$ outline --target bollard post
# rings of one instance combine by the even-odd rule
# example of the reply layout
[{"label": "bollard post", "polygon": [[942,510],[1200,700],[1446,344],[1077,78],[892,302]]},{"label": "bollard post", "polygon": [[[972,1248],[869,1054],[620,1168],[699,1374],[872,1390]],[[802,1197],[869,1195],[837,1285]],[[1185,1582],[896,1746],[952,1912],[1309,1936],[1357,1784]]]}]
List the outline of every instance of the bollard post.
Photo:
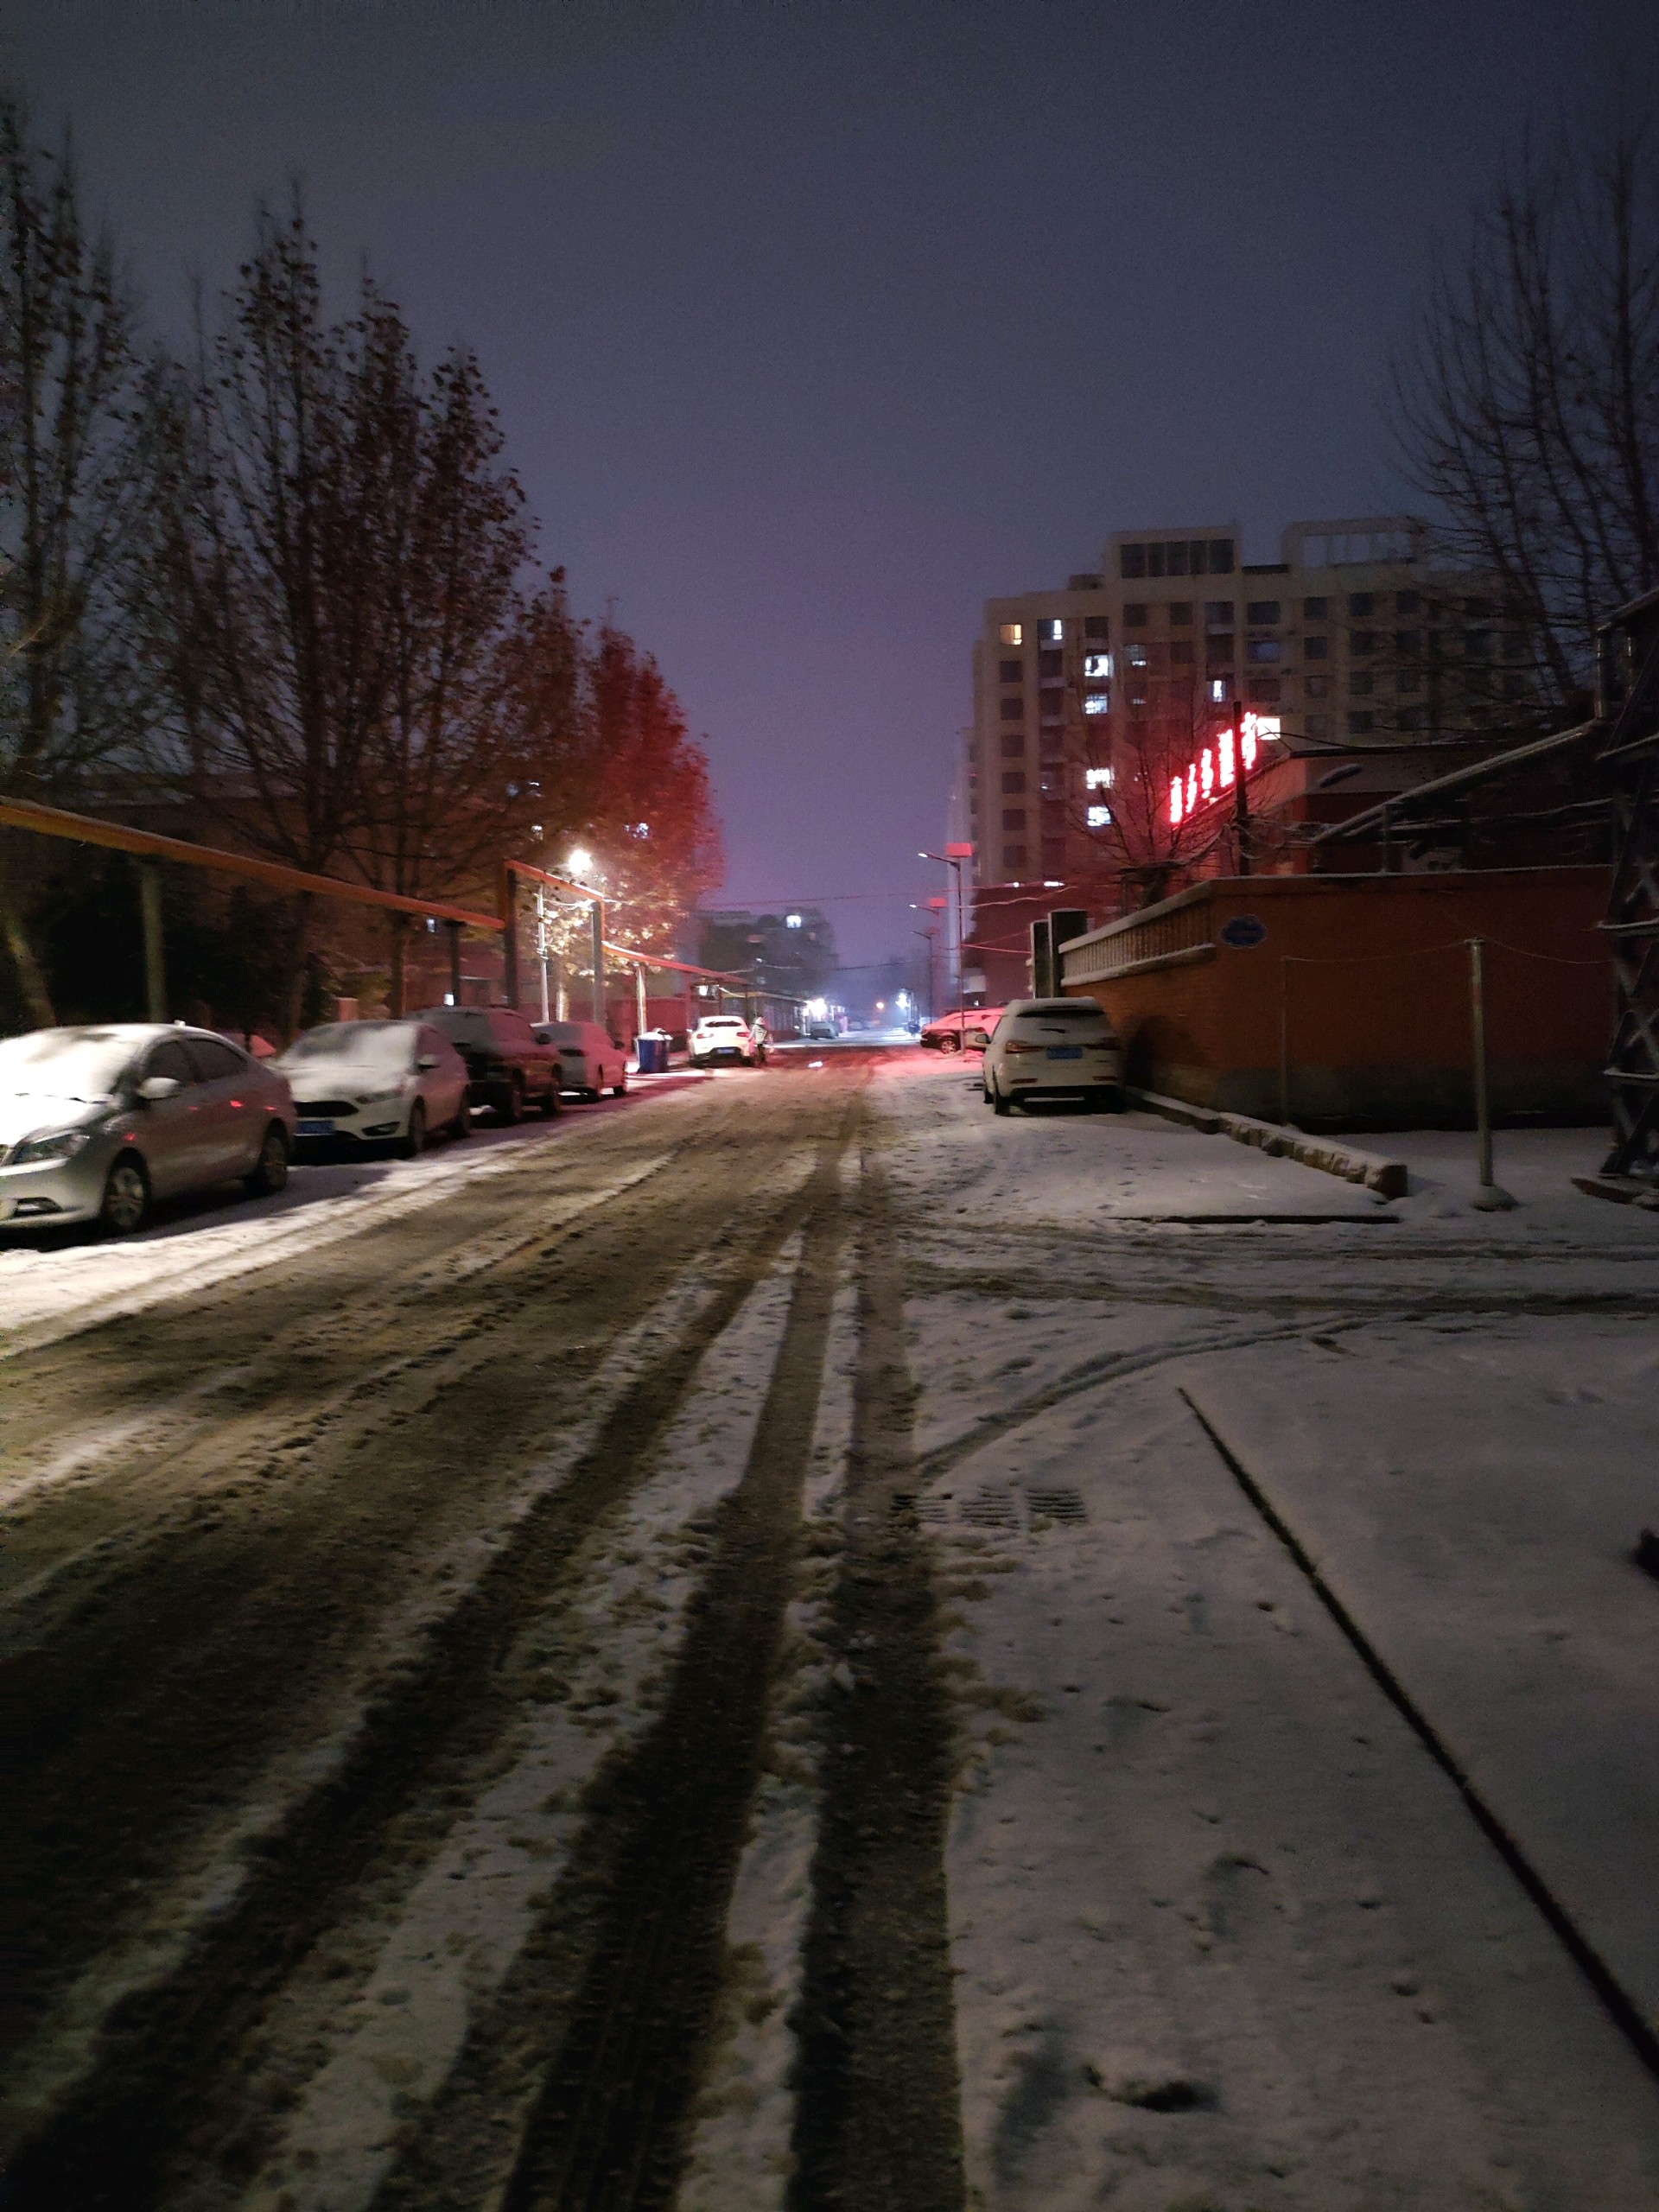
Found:
[{"label": "bollard post", "polygon": [[1514,1208],[1515,1198],[1494,1183],[1484,991],[1483,941],[1477,937],[1468,941],[1471,960],[1471,995],[1475,1109],[1478,1140],[1478,1189],[1472,1204],[1480,1211],[1506,1211]]},{"label": "bollard post", "polygon": [[162,1024],[168,1020],[164,961],[164,947],[159,871],[153,862],[139,861],[138,867],[148,1015],[149,1021]]},{"label": "bollard post", "polygon": [[449,977],[451,1002],[458,1007],[461,1002],[461,923],[451,921],[446,924],[448,936]]}]

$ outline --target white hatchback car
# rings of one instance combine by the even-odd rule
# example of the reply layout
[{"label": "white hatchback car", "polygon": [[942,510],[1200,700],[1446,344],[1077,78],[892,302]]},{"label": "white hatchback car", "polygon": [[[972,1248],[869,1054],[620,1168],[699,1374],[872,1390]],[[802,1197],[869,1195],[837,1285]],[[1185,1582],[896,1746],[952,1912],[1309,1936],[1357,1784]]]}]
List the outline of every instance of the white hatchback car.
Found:
[{"label": "white hatchback car", "polygon": [[531,1025],[537,1041],[554,1046],[559,1056],[563,1088],[591,1101],[597,1101],[607,1088],[618,1098],[627,1091],[626,1056],[604,1027],[592,1021],[556,1020]]},{"label": "white hatchback car", "polygon": [[717,1014],[702,1017],[691,1032],[689,1039],[690,1056],[694,1065],[707,1066],[718,1059],[734,1059],[744,1065],[764,1065],[765,1047],[758,1043],[747,1020],[738,1015]]},{"label": "white hatchback car", "polygon": [[1088,1104],[1115,1109],[1122,1105],[1122,1058],[1115,1031],[1100,1005],[1089,998],[1013,1001],[1004,1011],[985,1050],[982,1074],[983,1097],[1001,1116],[1034,1098],[1079,1098]]}]

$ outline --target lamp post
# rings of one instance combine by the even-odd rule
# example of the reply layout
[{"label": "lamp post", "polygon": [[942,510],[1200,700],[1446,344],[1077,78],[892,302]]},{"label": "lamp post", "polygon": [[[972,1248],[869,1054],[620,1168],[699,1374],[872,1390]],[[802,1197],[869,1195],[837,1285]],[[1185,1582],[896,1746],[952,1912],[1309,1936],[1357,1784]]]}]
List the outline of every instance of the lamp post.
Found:
[{"label": "lamp post", "polygon": [[962,888],[962,864],[963,860],[972,856],[972,845],[954,845],[948,842],[944,852],[938,853],[918,849],[918,857],[938,861],[951,869],[954,883],[956,927],[956,1007],[959,1033],[963,1007],[963,937]]}]

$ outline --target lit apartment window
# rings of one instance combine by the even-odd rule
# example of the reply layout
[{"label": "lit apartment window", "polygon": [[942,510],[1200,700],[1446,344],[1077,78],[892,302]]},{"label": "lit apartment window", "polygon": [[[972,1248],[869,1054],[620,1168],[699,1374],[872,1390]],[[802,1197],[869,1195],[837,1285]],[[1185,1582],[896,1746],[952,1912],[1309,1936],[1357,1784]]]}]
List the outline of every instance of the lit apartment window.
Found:
[{"label": "lit apartment window", "polygon": [[1126,655],[1128,664],[1133,668],[1145,668],[1148,663],[1148,649],[1144,644],[1132,643],[1126,648]]},{"label": "lit apartment window", "polygon": [[1253,626],[1276,624],[1281,620],[1281,603],[1275,600],[1267,600],[1247,603],[1247,621]]},{"label": "lit apartment window", "polygon": [[1303,653],[1306,659],[1312,661],[1326,659],[1329,656],[1329,639],[1325,636],[1307,636],[1303,642]]},{"label": "lit apartment window", "polygon": [[1024,662],[1018,658],[1002,660],[1000,664],[1000,680],[1006,684],[1019,684],[1023,681]]},{"label": "lit apartment window", "polygon": [[1023,712],[1023,702],[1019,696],[1004,696],[1000,702],[1000,716],[1002,721],[1014,721],[1021,718]]},{"label": "lit apartment window", "polygon": [[1259,664],[1278,663],[1281,655],[1281,645],[1278,639],[1253,639],[1249,642],[1247,648],[1249,661]]},{"label": "lit apartment window", "polygon": [[1064,633],[1063,620],[1058,618],[1046,620],[1039,624],[1039,637],[1040,642],[1058,645],[1063,642]]},{"label": "lit apartment window", "polygon": [[1002,625],[999,632],[1000,644],[1006,646],[1018,646],[1023,643],[1023,626],[1019,622]]},{"label": "lit apartment window", "polygon": [[1084,773],[1085,788],[1091,791],[1111,788],[1114,778],[1113,769],[1109,766],[1087,767]]},{"label": "lit apartment window", "polygon": [[1001,791],[1006,796],[1017,796],[1024,794],[1027,786],[1024,771],[1003,772],[1001,780]]},{"label": "lit apartment window", "polygon": [[1231,678],[1224,677],[1211,679],[1209,683],[1209,693],[1211,702],[1218,704],[1226,702],[1231,696]]},{"label": "lit apartment window", "polygon": [[1309,621],[1325,621],[1327,614],[1327,601],[1324,596],[1305,598],[1302,604],[1304,618]]},{"label": "lit apartment window", "polygon": [[1107,652],[1086,655],[1084,663],[1084,674],[1086,679],[1109,680],[1112,675],[1111,657]]},{"label": "lit apartment window", "polygon": [[1110,698],[1109,692],[1088,694],[1084,702],[1084,715],[1092,716],[1103,715],[1109,712]]},{"label": "lit apartment window", "polygon": [[1024,732],[1002,732],[1001,741],[1001,753],[1003,759],[1017,759],[1023,758],[1025,747]]},{"label": "lit apartment window", "polygon": [[1109,807],[1104,804],[1090,804],[1086,810],[1086,824],[1090,830],[1100,830],[1110,825],[1111,817]]}]

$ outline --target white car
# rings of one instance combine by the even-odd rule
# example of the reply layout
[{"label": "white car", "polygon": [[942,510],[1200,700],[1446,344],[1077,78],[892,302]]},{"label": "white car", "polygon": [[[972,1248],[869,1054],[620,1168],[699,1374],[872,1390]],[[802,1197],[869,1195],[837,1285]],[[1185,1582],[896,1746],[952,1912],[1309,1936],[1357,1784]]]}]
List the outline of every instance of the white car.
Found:
[{"label": "white car", "polygon": [[1077,1098],[1090,1105],[1116,1109],[1122,1105],[1122,1058],[1115,1030],[1100,1005],[1087,997],[1014,1001],[1004,1010],[985,1050],[982,1071],[983,1098],[1001,1116],[1034,1098]]},{"label": "white car", "polygon": [[716,1014],[702,1017],[691,1031],[689,1041],[690,1056],[694,1065],[704,1067],[719,1059],[734,1059],[744,1065],[764,1065],[765,1047],[758,1043],[747,1020],[735,1015]]},{"label": "white car", "polygon": [[472,1127],[467,1066],[452,1043],[433,1027],[417,1020],[367,1020],[325,1025],[302,1033],[274,1064],[288,1079],[296,1100],[296,1140],[305,1150],[391,1147],[405,1158],[419,1155],[431,1134],[442,1130],[459,1138]]},{"label": "white car", "polygon": [[982,1033],[988,1037],[1005,1009],[1001,1007],[964,1008],[959,1013],[954,1010],[929,1021],[920,1031],[919,1042],[924,1047],[933,1048],[950,1056],[963,1051],[979,1049],[978,1038]]},{"label": "white car", "polygon": [[591,1101],[597,1101],[607,1088],[618,1098],[627,1091],[626,1055],[603,1027],[594,1022],[559,1020],[531,1025],[537,1041],[554,1046],[559,1056],[563,1088]]}]

